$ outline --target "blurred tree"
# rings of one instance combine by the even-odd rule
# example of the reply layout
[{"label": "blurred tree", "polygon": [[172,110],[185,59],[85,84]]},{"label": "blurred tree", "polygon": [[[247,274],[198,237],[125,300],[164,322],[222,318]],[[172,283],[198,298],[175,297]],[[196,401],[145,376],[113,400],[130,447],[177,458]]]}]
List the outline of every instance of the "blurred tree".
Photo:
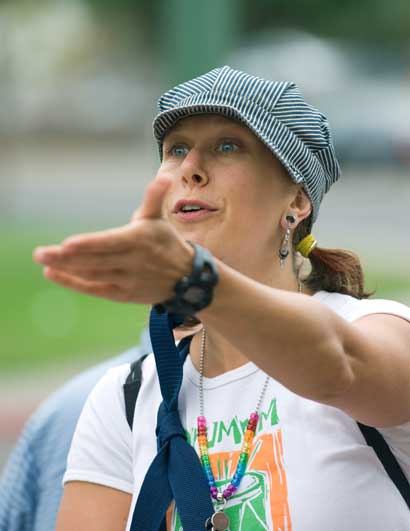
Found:
[{"label": "blurred tree", "polygon": [[[320,36],[346,39],[353,45],[364,44],[403,54],[410,41],[410,0],[314,0],[252,0],[206,0],[200,3],[189,0],[75,0],[87,4],[98,20],[105,40],[113,48],[121,49],[122,59],[126,50],[132,60],[136,53],[145,58],[147,64],[160,65],[158,79],[168,83],[173,83],[193,76],[223,62],[226,53],[232,49],[238,37],[260,31],[291,28],[303,30]],[[0,0],[0,5],[18,1],[29,9],[35,9],[40,4],[45,4],[52,0]]]},{"label": "blurred tree", "polygon": [[346,38],[358,43],[393,43],[410,42],[410,0],[362,0],[358,2],[354,0],[295,0],[291,2],[284,0],[255,0],[251,3],[242,0],[242,4],[245,15],[243,19],[247,30],[252,30],[270,27],[271,28],[291,27],[313,32],[324,36]]},{"label": "blurred tree", "polygon": [[[291,3],[287,0],[255,0],[251,2],[244,0],[236,0],[235,4],[230,4],[229,0],[219,0],[219,9],[224,10],[228,3],[231,16],[235,16],[235,9],[240,12],[242,31],[253,31],[266,28],[295,27],[327,36],[347,37],[355,41],[378,42],[382,41],[399,42],[410,40],[410,4],[409,0],[349,0],[295,0]],[[179,16],[190,20],[190,27],[200,23],[201,7],[212,2],[179,2],[175,0],[85,0],[97,11],[111,13],[126,11],[131,15],[145,18],[151,37],[155,38],[158,18],[163,11],[174,11],[173,18]]]},{"label": "blurred tree", "polygon": [[239,28],[239,15],[235,9],[236,0],[208,0],[196,3],[193,11],[193,0],[169,0],[164,2],[158,20],[158,35],[161,43],[160,54],[167,80],[176,83],[199,75],[221,64],[226,54],[233,49]]},{"label": "blurred tree", "polygon": [[[410,0],[342,0],[295,0],[291,3],[287,0],[236,0],[234,4],[227,0],[219,0],[218,5],[221,12],[228,9],[232,17],[241,18],[241,31],[252,31],[269,28],[295,27],[327,36],[346,37],[356,41],[377,42],[384,41],[401,43],[410,41]],[[173,18],[180,16],[189,21],[189,26],[195,26],[201,23],[202,5],[212,4],[212,0],[201,2],[182,2],[178,0],[82,0],[109,22],[114,22],[117,16],[128,20],[130,28],[144,26],[153,45],[158,37],[158,22],[162,13],[174,11]],[[50,0],[0,0],[0,5],[18,3],[33,7]]]},{"label": "blurred tree", "polygon": [[138,0],[137,2],[129,0],[85,0],[93,10],[100,22],[112,28],[121,27],[121,40],[128,39],[129,49],[132,50],[132,41],[139,44],[133,49],[155,58],[155,66],[162,68],[158,78],[167,85],[180,82],[185,79],[195,76],[221,63],[226,53],[233,48],[239,28],[238,20],[241,13],[235,8],[237,0],[208,0],[194,4],[191,0]]}]

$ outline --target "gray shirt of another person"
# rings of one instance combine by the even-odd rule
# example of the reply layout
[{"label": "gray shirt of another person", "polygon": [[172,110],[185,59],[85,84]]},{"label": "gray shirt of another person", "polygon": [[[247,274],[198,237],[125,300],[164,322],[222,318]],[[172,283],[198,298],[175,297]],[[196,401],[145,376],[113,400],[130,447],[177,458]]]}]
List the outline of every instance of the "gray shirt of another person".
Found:
[{"label": "gray shirt of another person", "polygon": [[141,336],[140,346],[131,348],[119,356],[108,360],[76,376],[45,400],[27,422],[23,431],[13,450],[0,479],[0,531],[54,531],[57,514],[63,490],[62,481],[66,466],[66,461],[72,438],[81,411],[90,391],[110,367],[134,361],[144,354],[152,352],[149,332],[146,328]]}]

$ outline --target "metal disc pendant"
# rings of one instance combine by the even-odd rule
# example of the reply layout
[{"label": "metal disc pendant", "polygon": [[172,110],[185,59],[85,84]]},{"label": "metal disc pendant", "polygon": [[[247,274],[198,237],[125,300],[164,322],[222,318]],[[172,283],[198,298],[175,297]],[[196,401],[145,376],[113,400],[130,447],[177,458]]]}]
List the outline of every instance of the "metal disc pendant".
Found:
[{"label": "metal disc pendant", "polygon": [[230,522],[228,516],[222,511],[217,511],[212,515],[211,520],[212,527],[213,531],[225,531],[228,529]]}]

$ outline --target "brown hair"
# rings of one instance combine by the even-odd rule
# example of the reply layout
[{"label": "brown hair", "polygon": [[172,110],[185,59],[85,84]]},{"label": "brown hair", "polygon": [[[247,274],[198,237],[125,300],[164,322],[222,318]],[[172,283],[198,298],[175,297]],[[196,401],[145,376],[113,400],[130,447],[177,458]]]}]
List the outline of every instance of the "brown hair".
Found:
[{"label": "brown hair", "polygon": [[[316,246],[309,255],[312,270],[308,277],[303,281],[306,286],[314,292],[321,290],[340,293],[349,295],[358,299],[368,298],[376,292],[367,292],[364,288],[364,272],[359,257],[354,253],[350,251],[339,249],[326,249]],[[293,237],[293,255],[295,258],[296,252],[296,247],[301,240],[309,234],[310,216],[300,223],[295,230]]]}]

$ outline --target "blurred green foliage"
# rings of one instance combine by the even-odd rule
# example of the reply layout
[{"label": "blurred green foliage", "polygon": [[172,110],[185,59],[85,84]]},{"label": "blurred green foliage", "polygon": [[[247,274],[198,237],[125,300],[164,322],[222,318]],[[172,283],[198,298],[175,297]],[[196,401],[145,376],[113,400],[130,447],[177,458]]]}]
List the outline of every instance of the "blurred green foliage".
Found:
[{"label": "blurred green foliage", "polygon": [[[73,232],[72,227],[67,230],[34,226],[29,230],[17,227],[0,231],[4,259],[0,281],[0,291],[2,295],[2,314],[0,320],[0,373],[45,366],[51,363],[68,363],[90,365],[100,359],[115,355],[132,346],[138,344],[140,333],[148,323],[148,306],[117,303],[89,296],[66,289],[44,278],[41,266],[32,260],[32,251],[36,246],[57,243]],[[409,284],[407,276],[399,276],[392,271],[366,271],[366,286],[368,290],[378,289],[373,297],[401,299],[401,295],[409,296]]]},{"label": "blurred green foliage", "polygon": [[[235,0],[230,9],[231,17],[240,20],[240,30],[242,34],[269,28],[274,29],[290,27],[313,32],[323,36],[347,38],[353,42],[380,43],[397,43],[408,42],[410,38],[410,0],[342,0],[295,0],[291,2],[284,0],[254,0],[250,2],[246,0]],[[190,17],[191,25],[197,28],[197,35],[204,45],[209,44],[206,30],[210,31],[209,18],[201,16],[201,6],[207,3],[212,11],[213,0],[200,3],[191,2],[185,3],[180,0],[83,0],[101,20],[105,20],[107,25],[116,24],[116,18],[129,29],[135,28],[137,32],[144,30],[150,46],[156,46],[169,22],[168,15],[174,10],[174,17]],[[52,0],[0,0],[0,4],[20,4],[29,10],[45,4]],[[218,0],[222,14],[229,0]]]},{"label": "blurred green foliage", "polygon": [[322,36],[347,38],[353,42],[377,43],[388,42],[397,43],[410,40],[410,2],[406,0],[363,0],[359,2],[355,0],[295,0],[291,2],[284,0],[255,0],[251,2],[242,2],[244,13],[244,19],[247,31],[269,27],[273,28],[292,27],[316,33]]},{"label": "blurred green foliage", "polygon": [[[231,7],[232,18],[237,18],[240,22],[241,33],[257,31],[269,28],[273,29],[287,27],[298,28],[325,36],[347,38],[353,41],[379,44],[383,42],[399,43],[410,39],[410,0],[362,0],[358,2],[354,0],[295,0],[291,2],[284,0],[255,0],[251,2],[244,0],[235,0],[236,13]],[[131,21],[143,17],[148,34],[152,39],[151,44],[155,43],[168,20],[163,18],[161,13],[176,10],[174,17],[181,16],[186,18],[187,13],[178,10],[183,4],[178,0],[85,0],[97,13],[110,17],[127,13]],[[189,16],[193,25],[197,30],[198,37],[205,45],[209,43],[206,30],[211,31],[208,19],[198,15],[198,4],[190,1]],[[218,0],[222,10],[225,0]]]}]

